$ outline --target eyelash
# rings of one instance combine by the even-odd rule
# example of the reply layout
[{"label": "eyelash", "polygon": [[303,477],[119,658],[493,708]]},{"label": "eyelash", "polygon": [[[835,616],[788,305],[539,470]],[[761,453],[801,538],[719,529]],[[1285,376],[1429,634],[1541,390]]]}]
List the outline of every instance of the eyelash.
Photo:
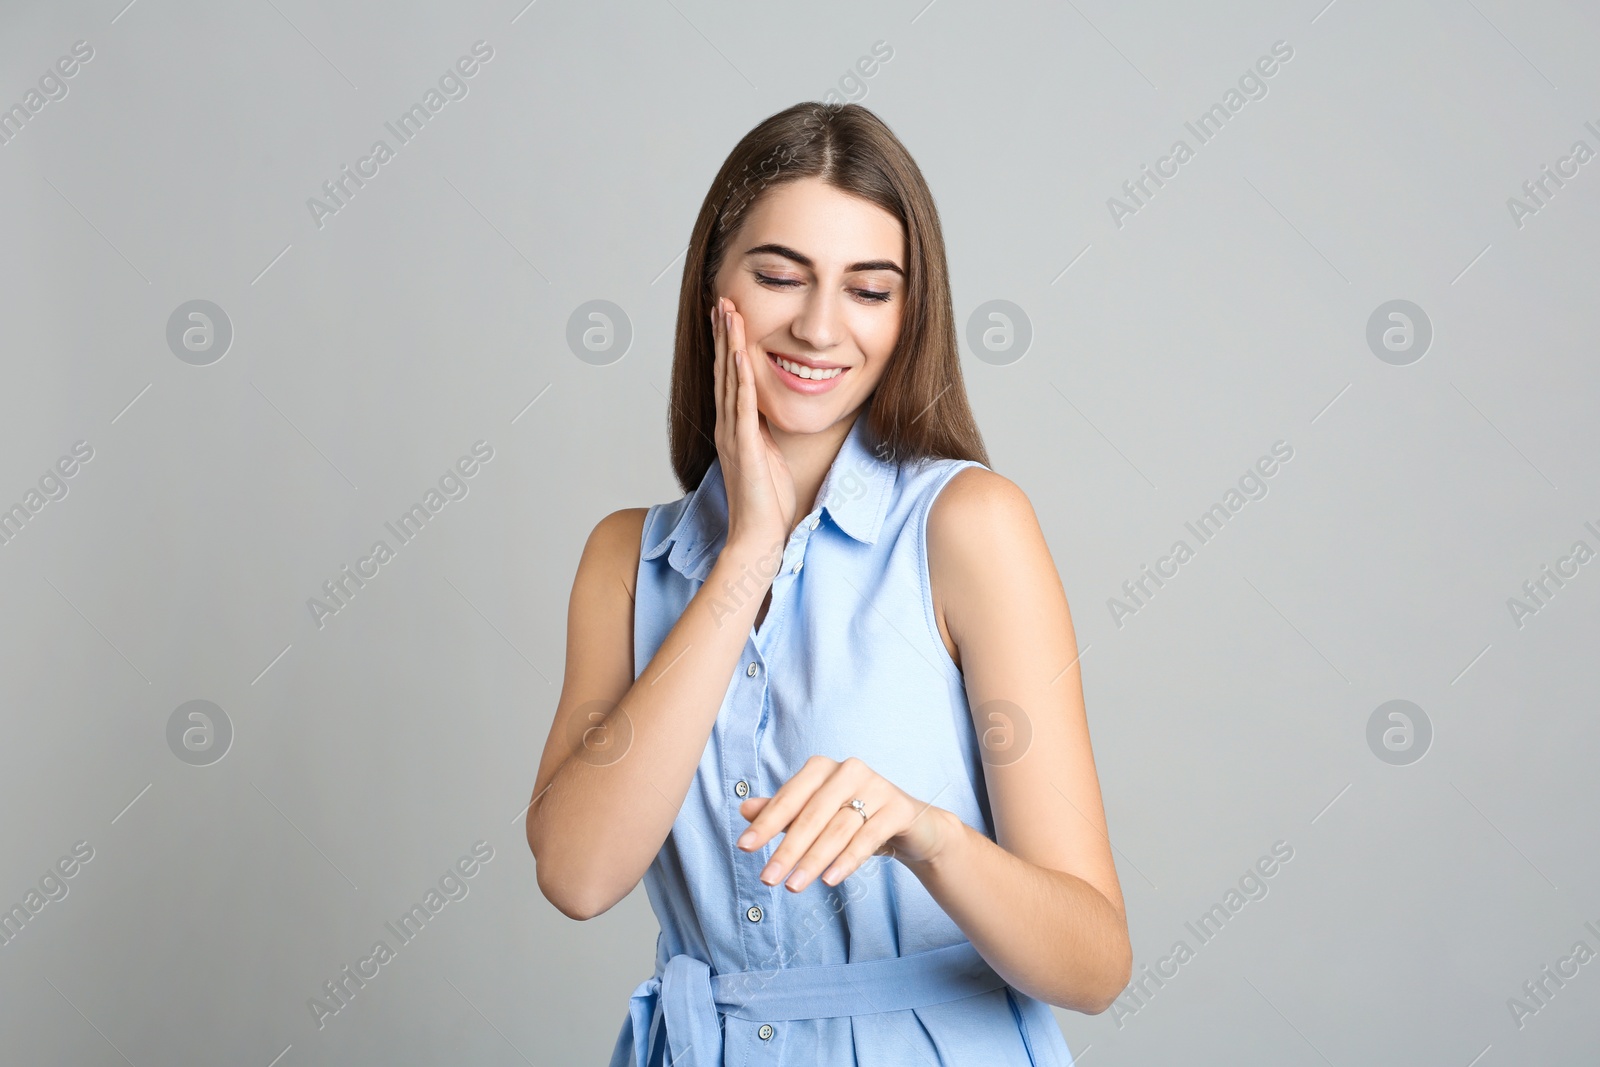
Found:
[{"label": "eyelash", "polygon": [[[782,279],[754,272],[756,277],[761,283],[782,288],[787,288],[804,283],[791,279]],[[893,297],[890,292],[855,289],[853,291],[868,301],[874,303],[886,303]]]}]

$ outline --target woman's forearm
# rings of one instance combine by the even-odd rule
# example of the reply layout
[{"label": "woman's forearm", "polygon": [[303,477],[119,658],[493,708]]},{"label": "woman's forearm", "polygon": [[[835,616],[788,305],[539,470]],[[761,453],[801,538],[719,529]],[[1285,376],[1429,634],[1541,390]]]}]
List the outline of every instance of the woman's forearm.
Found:
[{"label": "woman's forearm", "polygon": [[672,827],[699,763],[734,670],[771,580],[758,566],[765,559],[775,565],[782,545],[774,553],[726,548],[650,662],[604,722],[593,728],[606,729],[627,750],[615,760],[587,759],[581,746],[569,755],[534,801],[527,816],[527,837],[537,862],[538,883],[549,900],[570,917],[585,919],[604,912],[629,893],[644,874]]},{"label": "woman's forearm", "polygon": [[1009,852],[944,809],[938,809],[948,825],[944,845],[931,860],[906,864],[994,969],[1018,990],[1048,1003],[1093,1015],[1105,1010],[1128,983],[1133,959],[1123,918],[1095,887],[1074,875],[1036,865]]}]

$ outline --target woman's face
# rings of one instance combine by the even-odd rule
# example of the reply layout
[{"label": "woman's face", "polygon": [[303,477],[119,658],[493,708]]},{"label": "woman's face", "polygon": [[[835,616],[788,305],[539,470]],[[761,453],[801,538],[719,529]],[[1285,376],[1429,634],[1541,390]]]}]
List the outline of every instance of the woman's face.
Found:
[{"label": "woman's face", "polygon": [[[900,333],[906,289],[905,235],[900,220],[878,206],[841,191],[817,178],[805,178],[771,188],[755,203],[729,246],[713,285],[714,298],[728,297],[742,318],[759,407],[773,432],[807,434],[823,431],[864,404],[881,378]],[[810,379],[793,373],[778,360],[806,365]]]}]

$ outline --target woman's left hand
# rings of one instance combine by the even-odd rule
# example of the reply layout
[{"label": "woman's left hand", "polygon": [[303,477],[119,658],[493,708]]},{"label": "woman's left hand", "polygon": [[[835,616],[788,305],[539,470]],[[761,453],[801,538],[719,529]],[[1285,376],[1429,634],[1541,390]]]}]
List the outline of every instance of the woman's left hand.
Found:
[{"label": "woman's left hand", "polygon": [[[738,847],[747,852],[755,851],[782,831],[785,837],[760,875],[764,884],[774,885],[787,874],[786,887],[797,893],[821,872],[824,884],[837,885],[872,855],[891,855],[909,864],[927,862],[936,856],[952,831],[949,813],[911,797],[855,756],[841,762],[816,754],[771,797],[750,797],[741,803],[739,811],[752,825],[738,840]],[[848,803],[853,799],[863,800],[868,817],[865,821]]]}]

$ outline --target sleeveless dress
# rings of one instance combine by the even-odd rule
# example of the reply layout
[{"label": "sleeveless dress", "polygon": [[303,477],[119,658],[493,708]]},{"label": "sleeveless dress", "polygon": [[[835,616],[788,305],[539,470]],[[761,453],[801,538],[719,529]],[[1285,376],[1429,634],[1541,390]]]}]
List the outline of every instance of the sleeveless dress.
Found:
[{"label": "sleeveless dress", "polygon": [[[1068,1067],[1073,1060],[1049,1006],[1005,984],[910,871],[890,856],[872,857],[836,887],[815,879],[799,893],[758,880],[783,835],[749,855],[734,845],[749,823],[737,811],[745,796],[770,796],[815,753],[839,760],[854,755],[913,797],[945,808],[993,840],[979,745],[960,673],[940,639],[930,594],[925,535],[929,506],[954,473],[976,462],[937,459],[896,464],[869,448],[864,415],[858,415],[819,490],[817,506],[799,522],[786,546],[766,616],[748,636],[682,808],[643,882],[660,925],[654,974],[635,989],[610,1062],[613,1067],[753,1067],[757,1065]],[[643,527],[635,607],[634,659],[637,678],[705,580],[726,539],[727,500],[719,460],[691,494],[650,508]],[[759,587],[733,584],[718,592],[729,612]]]}]

